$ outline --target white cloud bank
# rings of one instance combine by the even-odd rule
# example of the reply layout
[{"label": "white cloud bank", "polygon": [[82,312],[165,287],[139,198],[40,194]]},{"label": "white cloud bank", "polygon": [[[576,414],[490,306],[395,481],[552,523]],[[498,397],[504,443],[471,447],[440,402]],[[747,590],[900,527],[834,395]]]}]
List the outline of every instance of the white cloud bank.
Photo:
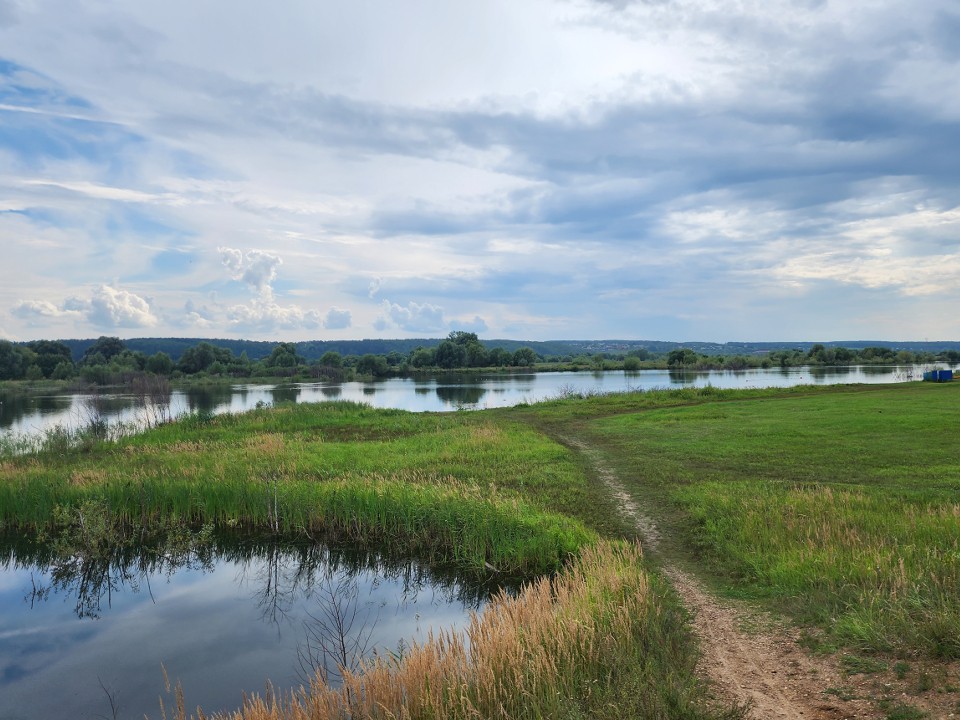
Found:
[{"label": "white cloud bank", "polygon": [[134,293],[102,284],[93,292],[89,298],[71,297],[58,306],[46,300],[21,300],[12,307],[11,313],[16,317],[32,322],[55,318],[74,318],[102,328],[143,328],[156,326],[159,320],[154,313],[148,300]]}]

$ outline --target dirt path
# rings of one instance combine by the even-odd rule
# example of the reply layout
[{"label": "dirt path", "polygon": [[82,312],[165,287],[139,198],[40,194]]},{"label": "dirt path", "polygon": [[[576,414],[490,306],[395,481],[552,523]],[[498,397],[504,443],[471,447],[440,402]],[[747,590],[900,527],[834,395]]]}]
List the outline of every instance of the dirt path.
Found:
[{"label": "dirt path", "polygon": [[[857,698],[846,700],[823,691],[848,687],[850,681],[832,659],[812,656],[797,645],[798,633],[774,625],[770,619],[752,611],[722,602],[711,595],[696,578],[674,566],[665,563],[662,570],[670,579],[692,616],[693,629],[700,642],[702,655],[699,670],[710,679],[716,692],[723,698],[749,707],[749,717],[753,720],[839,720],[843,718],[881,718],[868,700]],[[559,440],[588,458],[599,477],[619,503],[621,512],[634,524],[642,535],[644,547],[652,551],[660,544],[661,536],[655,522],[643,513],[612,469],[605,464],[599,452],[577,437],[561,436]],[[744,630],[745,623],[752,626],[749,631]]]}]

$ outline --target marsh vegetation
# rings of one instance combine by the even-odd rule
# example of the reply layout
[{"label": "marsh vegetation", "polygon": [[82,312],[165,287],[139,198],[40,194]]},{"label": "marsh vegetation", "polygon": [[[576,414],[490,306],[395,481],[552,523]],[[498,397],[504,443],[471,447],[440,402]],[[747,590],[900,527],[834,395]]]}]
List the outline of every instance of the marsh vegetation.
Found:
[{"label": "marsh vegetation", "polygon": [[[323,537],[372,549],[386,546],[434,565],[453,566],[469,576],[529,580],[519,594],[499,597],[459,635],[442,632],[407,653],[341,669],[342,686],[329,685],[320,674],[302,693],[248,698],[242,717],[500,716],[505,717],[734,717],[739,710],[712,705],[694,669],[695,652],[678,599],[655,570],[660,561],[682,562],[711,580],[719,591],[746,598],[804,626],[820,650],[945,662],[960,658],[960,505],[960,472],[955,435],[960,384],[895,386],[807,387],[731,390],[711,387],[599,395],[571,392],[560,400],[482,413],[415,414],[348,403],[284,405],[237,415],[198,415],[131,437],[8,457],[0,465],[0,523],[21,537],[57,536],[59,525],[85,507],[109,508],[110,523],[121,529],[144,527],[234,529],[309,540]],[[617,514],[617,503],[578,453],[551,438],[571,432],[588,441],[618,470],[634,500],[655,516],[664,533],[657,552],[644,556],[634,544],[638,533]]]}]

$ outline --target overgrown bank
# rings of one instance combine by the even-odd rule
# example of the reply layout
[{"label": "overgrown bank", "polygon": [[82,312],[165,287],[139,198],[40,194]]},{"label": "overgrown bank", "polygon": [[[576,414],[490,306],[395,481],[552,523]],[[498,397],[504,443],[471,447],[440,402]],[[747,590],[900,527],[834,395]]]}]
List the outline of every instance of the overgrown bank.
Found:
[{"label": "overgrown bank", "polygon": [[[90,508],[108,508],[99,521],[112,533],[159,526],[171,528],[207,525],[349,539],[360,544],[383,545],[476,573],[547,575],[513,599],[504,597],[474,622],[468,650],[447,636],[415,650],[399,664],[383,663],[350,680],[363,693],[350,695],[318,684],[296,703],[248,706],[247,717],[294,717],[323,703],[348,702],[331,716],[382,717],[387,706],[400,717],[431,711],[434,717],[613,717],[711,718],[725,715],[710,709],[693,670],[694,653],[677,600],[650,573],[635,548],[614,539],[622,535],[610,498],[587,478],[576,455],[530,427],[502,415],[463,413],[433,415],[377,410],[349,403],[282,406],[234,416],[196,417],[113,442],[93,442],[10,457],[0,463],[0,518],[7,531],[36,535],[49,534],[66,525],[86,536]],[[356,705],[357,698],[393,692],[391,706]]]}]

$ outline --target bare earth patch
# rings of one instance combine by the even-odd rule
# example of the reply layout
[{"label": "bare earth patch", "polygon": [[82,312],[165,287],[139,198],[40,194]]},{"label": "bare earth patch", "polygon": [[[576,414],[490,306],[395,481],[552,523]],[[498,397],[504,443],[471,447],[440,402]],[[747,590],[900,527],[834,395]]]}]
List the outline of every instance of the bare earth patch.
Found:
[{"label": "bare earth patch", "polygon": [[[749,707],[749,717],[755,720],[839,720],[849,718],[884,718],[900,704],[912,706],[927,713],[930,719],[960,717],[960,673],[957,664],[938,666],[935,680],[927,691],[917,692],[909,677],[899,677],[890,669],[868,674],[850,674],[842,668],[836,657],[816,655],[800,647],[801,630],[785,627],[768,616],[750,608],[720,601],[708,592],[696,578],[672,565],[664,564],[663,569],[692,616],[692,626],[701,648],[700,672],[707,677],[718,697]],[[620,510],[642,534],[645,549],[655,550],[662,539],[657,524],[642,511],[611,468],[604,463],[600,453],[579,438],[564,436],[557,438],[590,460],[599,477],[619,503]],[[912,671],[914,675],[925,672],[920,668]]]}]

